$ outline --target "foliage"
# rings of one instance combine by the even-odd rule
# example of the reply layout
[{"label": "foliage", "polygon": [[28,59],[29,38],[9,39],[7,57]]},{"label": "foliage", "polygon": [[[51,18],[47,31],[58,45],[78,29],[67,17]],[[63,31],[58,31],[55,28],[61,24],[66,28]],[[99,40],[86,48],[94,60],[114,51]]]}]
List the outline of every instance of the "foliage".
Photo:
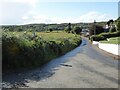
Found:
[{"label": "foliage", "polygon": [[[99,25],[91,25],[89,29],[90,29],[90,35],[93,35],[94,33],[97,34],[103,33],[104,31],[103,27]],[[94,32],[94,30],[95,30],[95,31]]]},{"label": "foliage", "polygon": [[117,20],[117,31],[119,31],[120,33],[120,16]]},{"label": "foliage", "polygon": [[112,18],[111,21],[110,19],[107,23],[108,27],[110,24],[114,22]]},{"label": "foliage", "polygon": [[73,31],[72,29],[73,33],[80,34],[80,33],[82,30],[82,28],[80,27],[74,27]]},{"label": "foliage", "polygon": [[71,24],[70,22],[67,27],[65,29],[66,32],[70,33],[71,29],[72,31]]},{"label": "foliage", "polygon": [[51,32],[54,30],[51,28],[48,30]]},{"label": "foliage", "polygon": [[2,50],[3,48],[2,55],[3,55],[2,60],[3,72],[6,72],[11,70],[13,71],[18,70],[24,68],[28,68],[40,66],[53,59],[54,58],[64,54],[78,46],[81,42],[81,40],[80,36],[76,36],[73,34],[68,34],[64,32],[60,32],[56,33],[57,32],[45,33],[36,33],[36,37],[32,38],[33,36],[34,35],[30,32],[3,32],[2,35]]},{"label": "foliage", "polygon": [[106,37],[104,38],[116,37],[120,36],[120,32],[116,31],[118,32],[109,33],[111,32],[107,33],[102,33],[99,35]]},{"label": "foliage", "polygon": [[105,40],[99,42],[104,43],[116,44],[120,44],[120,40],[119,42],[120,37],[115,37],[113,38],[109,38],[109,41]]},{"label": "foliage", "polygon": [[116,28],[115,27],[111,27],[110,30],[110,32],[116,32]]},{"label": "foliage", "polygon": [[98,35],[95,35],[91,36],[91,40],[95,41],[99,41],[104,40],[108,38],[115,37],[119,37],[120,36],[120,32],[116,31],[118,32],[108,33],[102,33]]},{"label": "foliage", "polygon": [[103,36],[101,35],[94,35],[92,36],[91,37],[92,42],[93,41],[98,41],[107,39]]}]

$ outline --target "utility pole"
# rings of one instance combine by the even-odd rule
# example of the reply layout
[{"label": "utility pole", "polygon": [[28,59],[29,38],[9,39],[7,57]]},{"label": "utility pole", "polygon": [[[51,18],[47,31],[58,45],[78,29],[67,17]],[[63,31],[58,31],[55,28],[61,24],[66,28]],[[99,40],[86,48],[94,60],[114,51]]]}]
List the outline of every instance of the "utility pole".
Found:
[{"label": "utility pole", "polygon": [[96,21],[94,19],[94,35],[96,35]]}]

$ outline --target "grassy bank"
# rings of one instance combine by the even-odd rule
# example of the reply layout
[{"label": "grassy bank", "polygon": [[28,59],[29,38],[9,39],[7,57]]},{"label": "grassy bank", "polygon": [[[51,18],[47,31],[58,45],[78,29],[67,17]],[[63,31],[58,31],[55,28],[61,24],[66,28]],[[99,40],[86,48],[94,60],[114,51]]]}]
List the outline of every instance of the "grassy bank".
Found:
[{"label": "grassy bank", "polygon": [[51,60],[68,52],[76,47],[81,43],[81,39],[79,35],[70,34],[63,32],[59,31],[61,32],[38,32],[34,33],[28,32],[3,32],[2,37],[2,50],[3,48],[2,55],[2,60],[3,72],[7,72],[12,70],[13,71],[18,70],[23,68],[27,68],[36,67],[40,66]]},{"label": "grassy bank", "polygon": [[116,37],[112,38],[109,38],[108,42],[107,40],[99,41],[102,43],[115,44],[120,44],[120,40],[119,42],[120,38],[120,37]]},{"label": "grassy bank", "polygon": [[100,41],[108,39],[107,38],[120,37],[120,32],[118,31],[110,33],[103,33],[96,35],[92,35],[90,39],[94,41]]}]

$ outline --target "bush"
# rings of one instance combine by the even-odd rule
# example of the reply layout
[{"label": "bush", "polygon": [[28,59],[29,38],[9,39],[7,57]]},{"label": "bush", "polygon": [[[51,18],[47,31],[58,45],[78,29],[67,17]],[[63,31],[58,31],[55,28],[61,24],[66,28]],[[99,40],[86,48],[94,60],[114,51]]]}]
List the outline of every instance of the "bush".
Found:
[{"label": "bush", "polygon": [[117,20],[117,31],[119,31],[120,33],[120,16]]},{"label": "bush", "polygon": [[104,30],[102,26],[98,25],[91,25],[89,29],[90,29],[90,35],[94,35],[94,28],[96,31],[95,30],[96,33],[95,34],[97,35],[104,32]]},{"label": "bush", "polygon": [[115,27],[113,27],[111,28],[110,29],[111,34],[112,32],[116,32],[116,28]]},{"label": "bush", "polygon": [[73,33],[80,34],[80,33],[82,30],[82,28],[78,27],[74,27],[74,29],[72,31]]},{"label": "bush", "polygon": [[101,35],[94,35],[92,36],[91,37],[92,42],[93,41],[98,41],[107,39],[103,36]]},{"label": "bush", "polygon": [[54,30],[51,28],[48,30],[51,32]]},{"label": "bush", "polygon": [[110,33],[110,37],[119,37],[120,36],[120,32],[118,31],[116,32]]},{"label": "bush", "polygon": [[115,37],[119,37],[120,36],[120,32],[116,31],[118,32],[108,33],[102,33],[98,35],[93,36],[95,35],[91,36],[91,40],[96,41],[105,40],[107,38]]},{"label": "bush", "polygon": [[53,59],[57,57],[66,53],[71,50],[77,46],[81,43],[81,38],[77,37],[65,38],[50,40],[45,40],[40,37],[36,36],[37,37],[33,39],[29,39],[31,38],[29,35],[17,36],[7,33],[3,33],[2,36],[2,44],[3,52],[2,50],[3,55],[2,59],[3,73],[11,70],[13,71],[18,70],[24,68],[28,68],[40,66]]},{"label": "bush", "polygon": [[70,33],[71,29],[68,27],[66,27],[65,30],[65,32]]},{"label": "bush", "polygon": [[111,38],[110,33],[101,33],[100,35],[105,37],[106,38],[110,38],[110,36]]},{"label": "bush", "polygon": [[69,33],[71,32],[72,28],[71,27],[71,23],[69,23],[67,27],[65,29],[66,32]]}]

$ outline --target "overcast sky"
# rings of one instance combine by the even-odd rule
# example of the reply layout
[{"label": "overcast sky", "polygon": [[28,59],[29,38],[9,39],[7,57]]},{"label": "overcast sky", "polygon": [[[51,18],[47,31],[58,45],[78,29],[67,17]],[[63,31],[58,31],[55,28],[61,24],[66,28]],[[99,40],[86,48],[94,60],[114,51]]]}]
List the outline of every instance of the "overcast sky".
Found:
[{"label": "overcast sky", "polygon": [[108,2],[108,0],[104,0],[101,2],[97,2],[94,0],[89,0],[89,3],[88,0],[80,0],[82,1],[76,0],[59,0],[50,0],[52,1],[44,0],[45,1],[37,0],[3,0],[0,2],[2,2],[0,6],[0,17],[1,19],[0,24],[4,25],[13,24],[11,25],[22,24],[39,23],[67,23],[72,22],[70,23],[87,22],[93,22],[94,20],[99,21],[107,21],[110,19],[116,19],[118,16],[118,2],[119,0],[111,0],[111,2]]}]

